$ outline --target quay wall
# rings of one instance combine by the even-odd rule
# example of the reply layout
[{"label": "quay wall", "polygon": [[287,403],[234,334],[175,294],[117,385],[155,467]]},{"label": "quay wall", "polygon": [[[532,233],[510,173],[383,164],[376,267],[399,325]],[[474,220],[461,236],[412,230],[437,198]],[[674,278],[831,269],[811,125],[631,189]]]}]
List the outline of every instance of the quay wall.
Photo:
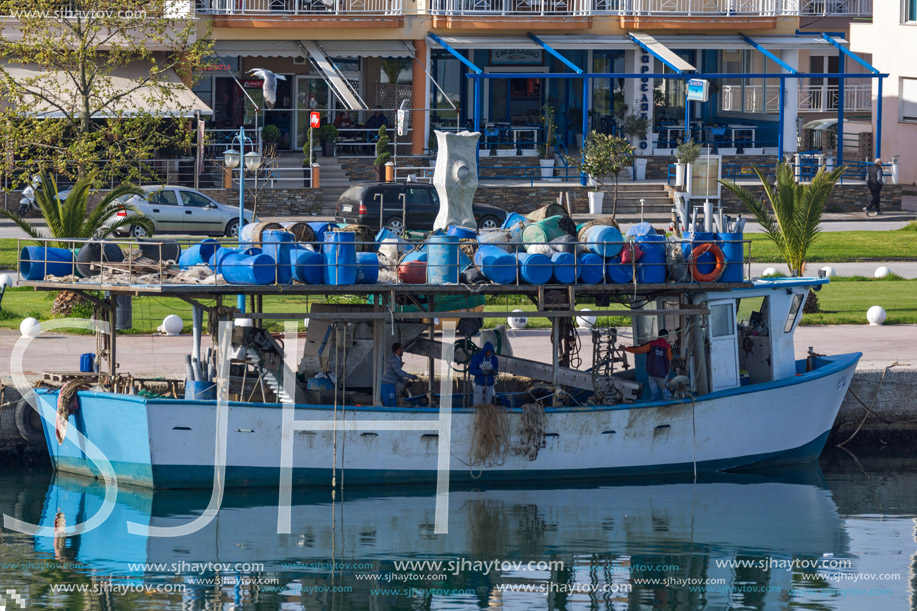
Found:
[{"label": "quay wall", "polygon": [[[890,369],[882,380],[883,369],[869,368],[859,369],[856,373],[841,408],[828,442],[830,447],[846,440],[860,427],[853,439],[846,447],[850,449],[879,449],[893,447],[912,447],[917,439],[917,366],[897,366]],[[15,423],[16,404],[20,398],[17,390],[7,386],[3,391],[3,406],[0,410],[0,468],[48,463],[47,452],[44,446],[31,446],[20,436]],[[863,401],[873,413],[869,414],[856,398]],[[863,419],[868,414],[864,424]]]}]

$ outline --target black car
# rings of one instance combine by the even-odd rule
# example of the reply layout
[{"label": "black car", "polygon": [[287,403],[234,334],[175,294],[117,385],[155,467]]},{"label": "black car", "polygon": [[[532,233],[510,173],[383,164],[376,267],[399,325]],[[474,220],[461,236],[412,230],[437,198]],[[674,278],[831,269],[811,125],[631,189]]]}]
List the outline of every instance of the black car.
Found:
[{"label": "black car", "polygon": [[[380,226],[380,205],[382,212],[383,226],[396,233],[400,234],[405,224],[408,230],[431,230],[440,208],[438,194],[432,185],[413,182],[398,182],[394,183],[374,183],[351,186],[339,197],[335,217],[338,222],[365,225],[377,231]],[[489,205],[473,204],[473,213],[479,229],[493,229],[501,226],[507,215],[505,210]]]}]

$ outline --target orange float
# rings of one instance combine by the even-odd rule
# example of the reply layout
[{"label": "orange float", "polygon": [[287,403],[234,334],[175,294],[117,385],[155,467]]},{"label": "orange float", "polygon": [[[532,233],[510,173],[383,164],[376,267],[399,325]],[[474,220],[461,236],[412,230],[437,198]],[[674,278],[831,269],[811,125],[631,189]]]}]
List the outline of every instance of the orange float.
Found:
[{"label": "orange float", "polygon": [[[725,256],[722,250],[714,243],[708,242],[696,246],[692,251],[691,271],[693,278],[699,282],[713,282],[717,280],[725,270],[727,264]],[[708,274],[700,273],[697,267],[697,263],[700,257],[708,253],[714,254],[716,261],[714,270]]]}]

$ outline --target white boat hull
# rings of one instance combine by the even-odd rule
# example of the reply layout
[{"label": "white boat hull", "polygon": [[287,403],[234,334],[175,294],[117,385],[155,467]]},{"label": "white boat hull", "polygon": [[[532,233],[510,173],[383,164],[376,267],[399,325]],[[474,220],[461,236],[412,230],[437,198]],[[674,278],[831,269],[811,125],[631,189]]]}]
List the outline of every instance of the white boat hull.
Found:
[{"label": "white boat hull", "polygon": [[[860,354],[821,358],[817,369],[788,379],[709,394],[697,400],[661,402],[626,406],[546,409],[546,444],[534,461],[511,451],[504,458],[484,465],[471,461],[475,411],[459,409],[452,412],[450,472],[451,481],[470,480],[485,482],[577,477],[604,478],[635,473],[672,473],[721,470],[814,460],[820,453],[848,388]],[[81,409],[70,417],[70,425],[95,444],[112,464],[120,482],[156,488],[210,488],[213,482],[216,430],[216,404],[212,401],[166,400],[87,392],[81,394]],[[437,475],[438,437],[431,431],[391,430],[391,422],[428,420],[432,431],[439,420],[438,410],[419,408],[334,408],[330,406],[296,406],[295,420],[336,421],[338,430],[296,431],[293,436],[293,483],[329,485],[332,468],[343,469],[347,484],[434,481]],[[279,405],[229,403],[226,482],[230,486],[277,485],[280,473],[283,408]],[[60,446],[54,437],[55,395],[40,394],[46,437],[54,466],[60,471],[97,476],[99,472],[70,434]],[[521,411],[510,410],[511,449],[520,447]],[[380,428],[344,431],[347,422],[378,421]]]}]

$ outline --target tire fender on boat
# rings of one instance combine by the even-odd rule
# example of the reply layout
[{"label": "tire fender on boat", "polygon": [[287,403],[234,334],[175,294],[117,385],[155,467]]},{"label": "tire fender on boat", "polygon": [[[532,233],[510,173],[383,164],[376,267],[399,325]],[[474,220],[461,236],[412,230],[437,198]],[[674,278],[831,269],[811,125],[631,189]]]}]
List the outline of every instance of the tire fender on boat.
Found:
[{"label": "tire fender on boat", "polygon": [[[727,261],[721,248],[713,243],[708,242],[696,246],[692,251],[691,271],[694,279],[700,282],[713,282],[717,280],[725,270]],[[706,274],[700,273],[697,267],[697,262],[699,258],[708,252],[714,255],[716,262],[713,271]]]},{"label": "tire fender on boat", "polygon": [[30,404],[26,398],[21,398],[16,406],[15,413],[15,423],[21,437],[31,445],[45,445],[45,438],[41,422],[41,418],[36,409]]}]

